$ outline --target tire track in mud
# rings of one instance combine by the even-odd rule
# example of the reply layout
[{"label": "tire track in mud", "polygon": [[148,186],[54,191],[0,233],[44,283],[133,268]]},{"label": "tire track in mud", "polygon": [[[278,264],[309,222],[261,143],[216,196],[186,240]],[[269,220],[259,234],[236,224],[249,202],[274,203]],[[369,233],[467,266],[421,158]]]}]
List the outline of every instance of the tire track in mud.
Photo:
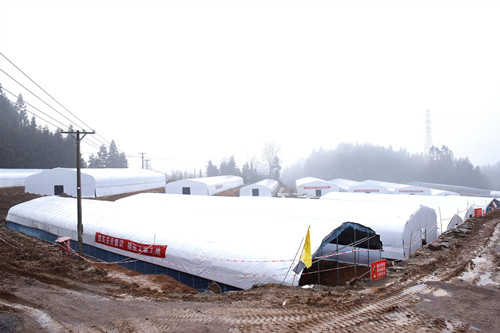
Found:
[{"label": "tire track in mud", "polygon": [[40,325],[40,327],[54,333],[62,332],[68,332],[68,328],[61,323],[57,321],[47,313],[41,310],[25,305],[8,303],[0,300],[0,305],[2,305],[25,313],[29,316]]},{"label": "tire track in mud", "polygon": [[185,308],[173,309],[159,318],[154,318],[156,328],[167,330],[177,329],[184,323],[203,325],[222,323],[230,327],[230,332],[288,332],[292,331],[309,332],[322,332],[334,330],[340,332],[359,331],[360,327],[366,332],[378,332],[391,329],[407,331],[416,325],[421,325],[426,322],[423,316],[408,309],[411,304],[421,300],[417,293],[429,288],[424,286],[406,289],[402,288],[392,292],[386,298],[366,299],[356,303],[341,304],[337,307],[325,309],[308,307],[304,308],[297,307],[289,308],[256,308],[225,305],[207,309]]},{"label": "tire track in mud", "polygon": [[[331,331],[342,332],[382,332],[413,331],[427,327],[431,331],[441,331],[453,328],[453,322],[431,318],[424,313],[414,311],[414,305],[424,299],[421,295],[434,292],[433,288],[425,284],[428,274],[424,273],[409,279],[399,280],[379,293],[365,294],[363,299],[351,300],[345,303],[340,302],[327,308],[305,306],[289,303],[280,308],[275,304],[265,308],[257,308],[248,303],[236,304],[219,304],[214,308],[182,308],[175,309],[156,321],[154,327],[166,330],[177,330],[185,324],[194,324],[198,326],[224,324],[227,328],[226,332],[323,332]],[[451,266],[452,271],[444,269],[437,271],[434,279],[445,279],[450,274],[454,276],[460,271],[455,272]],[[469,254],[459,258],[452,266],[461,266],[468,258]],[[462,327],[462,331],[469,331]],[[462,249],[465,253],[469,251]]]}]

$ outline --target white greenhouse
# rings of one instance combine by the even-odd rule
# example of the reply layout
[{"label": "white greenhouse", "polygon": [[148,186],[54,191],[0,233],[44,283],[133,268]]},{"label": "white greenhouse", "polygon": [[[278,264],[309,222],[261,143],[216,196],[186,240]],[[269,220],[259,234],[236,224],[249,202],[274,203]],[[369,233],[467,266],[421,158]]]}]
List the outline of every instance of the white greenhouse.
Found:
[{"label": "white greenhouse", "polygon": [[[81,191],[82,197],[101,197],[125,193],[129,193],[160,188],[165,187],[165,175],[161,173],[149,170],[141,169],[115,168],[85,168],[81,170]],[[76,187],[77,179],[77,169],[56,168],[42,171],[26,178],[25,187],[25,192],[46,195],[59,195],[63,193],[74,197],[78,196]]]},{"label": "white greenhouse", "polygon": [[[146,193],[110,202],[83,199],[82,204],[84,232],[83,236],[84,252],[93,257],[110,261],[118,261],[132,258],[140,260],[126,265],[137,265],[129,268],[169,274],[178,280],[199,290],[208,287],[211,281],[234,288],[247,289],[259,284],[274,283],[297,286],[302,272],[298,251],[302,246],[309,227],[311,250],[313,254],[343,233],[351,234],[357,232],[360,238],[374,235],[374,231],[364,226],[337,218],[326,201],[262,198],[258,200],[251,198],[192,196]],[[76,248],[77,232],[76,199],[53,196],[48,196],[22,203],[11,208],[6,219],[9,227],[52,242],[59,236],[72,237],[71,247]],[[275,202],[283,202],[284,205],[274,206]]]},{"label": "white greenhouse", "polygon": [[[290,223],[296,219],[312,222],[328,220],[340,223],[349,222],[357,223],[373,230],[379,235],[383,245],[382,257],[397,259],[403,259],[408,257],[410,250],[410,239],[412,240],[411,253],[413,253],[422,246],[422,243],[429,243],[437,238],[437,217],[433,209],[412,202],[396,205],[392,202],[383,202],[363,203],[362,208],[358,202],[333,202],[329,200],[313,200],[262,198],[254,200],[250,197],[241,197],[236,200],[213,200],[201,197],[189,202],[192,206],[209,206],[214,210],[243,214],[247,216],[255,216],[254,220],[267,219],[271,216],[278,216],[291,218]],[[348,194],[354,197],[364,194],[342,193],[330,193],[321,198],[331,195]],[[288,224],[275,226],[279,228],[286,228]],[[121,200],[123,202],[130,199],[126,198]],[[423,238],[423,242],[419,241]]]},{"label": "white greenhouse", "polygon": [[276,193],[279,187],[279,185],[277,181],[270,179],[265,179],[256,183],[242,187],[240,190],[240,196],[254,196],[273,197]]},{"label": "white greenhouse", "polygon": [[[410,202],[406,203],[402,202],[396,205],[390,201],[376,200],[380,197],[367,194],[337,193],[333,192],[320,198],[319,202],[324,202],[329,204],[331,209],[337,212],[343,216],[373,229],[380,235],[380,239],[383,245],[382,258],[401,260],[408,259],[409,255],[415,252],[423,246],[437,239],[438,231],[436,211],[429,207]],[[331,199],[340,196],[348,196],[352,200],[343,200]],[[364,196],[372,198],[377,197],[377,199],[362,201],[359,200],[360,196]],[[331,250],[331,246],[326,250]]]},{"label": "white greenhouse", "polygon": [[353,202],[363,208],[367,202],[372,203],[391,203],[395,206],[402,204],[414,203],[412,204],[427,206],[435,210],[437,217],[437,225],[440,233],[441,233],[460,224],[469,218],[474,217],[474,209],[481,209],[481,214],[488,212],[494,207],[494,202],[492,198],[478,197],[452,196],[413,196],[383,195],[375,196],[364,194],[340,193],[330,193],[320,198],[326,200],[346,201]]},{"label": "white greenhouse", "polygon": [[367,193],[383,194],[387,193],[387,188],[383,186],[373,184],[369,184],[362,182],[345,179],[338,178],[329,181],[339,187],[341,192]]},{"label": "white greenhouse", "polygon": [[25,186],[25,182],[26,178],[34,174],[44,171],[44,169],[0,169],[0,188],[7,187],[20,187]]},{"label": "white greenhouse", "polygon": [[432,195],[430,189],[424,187],[412,185],[408,185],[390,182],[371,180],[366,180],[362,183],[381,186],[387,188],[387,193],[392,194],[420,195]]},{"label": "white greenhouse", "polygon": [[312,177],[306,177],[295,180],[296,190],[297,195],[308,195],[316,197],[320,197],[325,194],[333,191],[337,192],[341,191],[340,190],[339,186],[327,181],[320,179]]},{"label": "white greenhouse", "polygon": [[436,189],[431,189],[430,187],[431,195],[434,196],[458,196],[459,194],[455,192],[451,191],[448,191]]},{"label": "white greenhouse", "polygon": [[236,176],[227,175],[225,176],[218,176],[189,179],[185,179],[168,183],[165,188],[165,193],[170,194],[200,195],[208,195],[210,196],[243,185],[243,178]]}]

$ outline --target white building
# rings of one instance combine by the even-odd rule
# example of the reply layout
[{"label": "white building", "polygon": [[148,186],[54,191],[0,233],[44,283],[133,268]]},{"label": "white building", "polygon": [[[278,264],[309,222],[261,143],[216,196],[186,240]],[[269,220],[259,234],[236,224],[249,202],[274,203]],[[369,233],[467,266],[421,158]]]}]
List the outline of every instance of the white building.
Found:
[{"label": "white building", "polygon": [[[85,168],[81,170],[81,191],[82,197],[99,197],[141,191],[165,187],[165,175],[161,173],[149,170],[141,169],[115,168],[100,168],[90,169]],[[46,195],[58,195],[64,193],[71,196],[76,197],[77,193],[76,185],[77,181],[77,169],[56,168],[43,171],[32,175],[26,178],[25,185],[25,192]]]},{"label": "white building", "polygon": [[306,178],[297,179],[295,183],[296,187],[296,193],[299,195],[308,195],[318,197],[320,197],[325,194],[333,191],[337,192],[341,191],[340,190],[339,186],[327,181],[320,179],[312,177],[304,177]]},{"label": "white building", "polygon": [[256,196],[273,197],[277,191],[279,187],[279,185],[277,181],[270,179],[265,179],[256,183],[242,187],[240,190],[240,196]]},{"label": "white building", "polygon": [[213,195],[239,186],[243,185],[243,178],[236,176],[216,176],[210,177],[189,179],[185,179],[168,183],[165,188],[165,193],[170,194],[204,195]]}]

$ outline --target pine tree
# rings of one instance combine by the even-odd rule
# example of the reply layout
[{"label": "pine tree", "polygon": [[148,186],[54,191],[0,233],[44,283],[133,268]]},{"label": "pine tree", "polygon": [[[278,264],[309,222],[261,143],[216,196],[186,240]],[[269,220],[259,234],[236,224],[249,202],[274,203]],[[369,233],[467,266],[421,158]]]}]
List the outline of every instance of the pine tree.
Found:
[{"label": "pine tree", "polygon": [[108,152],[106,167],[111,168],[116,168],[120,167],[119,164],[120,153],[119,153],[114,140],[112,140],[109,147],[109,154]]},{"label": "pine tree", "polygon": [[19,94],[16,104],[16,108],[19,114],[21,123],[24,126],[28,126],[29,124],[29,122],[27,114],[27,110],[25,102],[24,102],[22,94]]},{"label": "pine tree", "polygon": [[211,160],[209,160],[207,165],[206,170],[207,177],[218,176],[219,174],[219,170],[216,165],[213,164]]}]

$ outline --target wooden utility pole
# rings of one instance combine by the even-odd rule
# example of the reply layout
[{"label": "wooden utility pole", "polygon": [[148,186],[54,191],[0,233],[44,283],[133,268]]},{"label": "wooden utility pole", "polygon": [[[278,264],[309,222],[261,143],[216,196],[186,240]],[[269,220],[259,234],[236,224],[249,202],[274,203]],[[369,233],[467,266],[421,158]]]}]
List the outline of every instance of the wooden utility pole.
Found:
[{"label": "wooden utility pole", "polygon": [[83,138],[88,134],[95,134],[95,131],[90,132],[82,131],[76,130],[78,131],[74,131],[60,132],[63,134],[71,134],[76,140],[76,146],[77,168],[77,223],[78,245],[78,253],[81,257],[83,254],[83,229],[82,218],[81,195],[81,162],[80,143]]},{"label": "wooden utility pole", "polygon": [[145,158],[144,160],[144,155],[148,153],[142,152],[138,153],[141,154],[142,166],[141,168],[144,169],[144,164]]}]

